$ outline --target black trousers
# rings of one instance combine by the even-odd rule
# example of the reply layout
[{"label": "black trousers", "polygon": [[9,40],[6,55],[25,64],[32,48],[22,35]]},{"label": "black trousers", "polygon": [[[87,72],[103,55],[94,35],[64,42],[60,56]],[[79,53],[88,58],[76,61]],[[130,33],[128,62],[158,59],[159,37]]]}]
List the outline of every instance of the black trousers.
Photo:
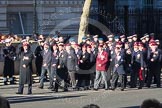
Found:
[{"label": "black trousers", "polygon": [[[20,84],[18,90],[19,93],[23,93],[24,88],[24,84]],[[28,84],[28,93],[32,93],[32,84]]]},{"label": "black trousers", "polygon": [[137,79],[139,75],[139,72],[141,67],[140,63],[134,63],[132,66],[133,71],[131,73],[131,79],[130,77],[131,81],[130,80],[131,83],[131,88],[135,88],[137,85]]},{"label": "black trousers", "polygon": [[42,69],[41,71],[42,67],[42,60],[40,60],[37,58],[35,62],[37,75],[40,76],[41,76],[41,73]]},{"label": "black trousers", "polygon": [[[66,68],[59,68],[61,69],[57,69],[56,74],[56,80],[54,84],[54,87],[55,91],[58,91],[59,86],[62,87],[63,87],[63,90],[66,91],[68,90],[68,83],[69,85],[68,77],[68,73]],[[62,84],[64,85],[62,86],[61,86],[61,82],[64,82]]]},{"label": "black trousers", "polygon": [[57,91],[58,91],[58,88],[61,87],[61,82],[63,82],[62,90],[63,89],[65,91],[69,90],[68,89],[68,80],[66,79],[62,79],[56,78],[56,80],[54,86],[54,90]]},{"label": "black trousers", "polygon": [[161,83],[160,78],[161,70],[160,69],[160,65],[156,64],[151,64],[149,67],[148,76],[147,81],[147,85],[149,88],[152,83],[152,78],[154,77],[156,81],[157,87],[160,87]]}]

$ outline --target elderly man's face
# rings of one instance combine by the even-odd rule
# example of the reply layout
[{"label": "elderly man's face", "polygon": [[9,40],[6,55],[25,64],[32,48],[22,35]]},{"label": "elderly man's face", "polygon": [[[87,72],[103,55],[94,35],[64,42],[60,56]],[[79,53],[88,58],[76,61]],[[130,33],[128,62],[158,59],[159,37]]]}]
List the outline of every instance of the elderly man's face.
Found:
[{"label": "elderly man's face", "polygon": [[148,38],[147,36],[146,41],[149,41],[149,37]]},{"label": "elderly man's face", "polygon": [[132,39],[128,39],[128,42],[132,42]]},{"label": "elderly man's face", "polygon": [[95,37],[94,40],[96,43],[98,40],[98,38]]},{"label": "elderly man's face", "polygon": [[137,41],[137,37],[133,37],[133,41]]},{"label": "elderly man's face", "polygon": [[7,41],[6,46],[10,46],[11,44],[12,43],[8,42]]},{"label": "elderly man's face", "polygon": [[139,47],[138,46],[134,46],[134,51],[138,51]]},{"label": "elderly man's face", "polygon": [[145,43],[147,41],[144,39],[143,38],[142,43]]},{"label": "elderly man's face", "polygon": [[72,46],[66,46],[66,50],[69,51],[71,47]]},{"label": "elderly man's face", "polygon": [[64,38],[63,37],[59,37],[59,42],[63,42],[64,40]]},{"label": "elderly man's face", "polygon": [[44,49],[48,49],[49,47],[49,45],[45,44],[44,45]]}]

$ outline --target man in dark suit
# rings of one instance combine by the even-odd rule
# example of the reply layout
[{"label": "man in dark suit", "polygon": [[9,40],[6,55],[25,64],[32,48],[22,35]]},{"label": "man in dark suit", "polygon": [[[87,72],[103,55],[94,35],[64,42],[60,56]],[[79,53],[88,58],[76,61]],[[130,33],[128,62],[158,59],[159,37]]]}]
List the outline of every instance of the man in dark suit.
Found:
[{"label": "man in dark suit", "polygon": [[144,84],[144,76],[143,71],[144,65],[144,61],[142,52],[139,50],[139,46],[138,42],[135,42],[134,45],[133,49],[131,62],[133,71],[131,74],[131,88],[135,88],[137,84],[137,79],[139,76],[139,85],[138,89],[142,89],[142,88]]},{"label": "man in dark suit", "polygon": [[85,46],[82,46],[82,53],[80,57],[79,63],[79,67],[80,69],[78,73],[78,81],[77,86],[80,88],[88,89],[88,88],[90,84],[90,76],[91,75],[87,74],[90,68],[90,64],[89,66],[90,62],[90,55],[87,51],[87,45],[83,45]]},{"label": "man in dark suit", "polygon": [[157,43],[154,41],[149,44],[151,44],[150,46],[150,50],[149,50],[147,55],[148,65],[149,70],[148,72],[147,87],[151,88],[150,87],[152,82],[152,78],[153,76],[156,80],[157,87],[160,88],[161,86],[160,76],[161,72],[161,67],[162,53],[160,49],[158,49]]},{"label": "man in dark suit", "polygon": [[[43,59],[42,68],[40,80],[40,84],[39,88],[42,89],[43,89],[44,85],[45,72],[47,71],[49,74],[50,75],[51,60],[52,51],[51,50],[49,47],[49,43],[47,42],[44,43],[43,55]],[[51,84],[51,82],[49,87],[50,87],[54,86]]]},{"label": "man in dark suit", "polygon": [[75,74],[78,69],[78,61],[77,56],[74,51],[74,50],[71,49],[71,45],[69,44],[66,45],[67,59],[66,57],[67,63],[67,67],[70,78],[72,84],[72,88],[75,89],[76,87],[76,81]]},{"label": "man in dark suit", "polygon": [[[51,83],[50,81],[51,85],[54,85],[56,80],[55,81],[56,76],[58,63],[59,57],[58,45],[57,44],[53,44],[52,47],[52,52],[51,65],[51,70],[50,79]],[[52,86],[48,89],[54,89],[54,86]]]},{"label": "man in dark suit", "polygon": [[67,62],[67,53],[64,49],[64,44],[63,43],[59,43],[58,46],[59,50],[59,54],[58,58],[59,56],[58,62],[56,77],[55,87],[52,91],[58,92],[58,87],[61,85],[58,85],[62,82],[60,81],[63,81],[63,89],[64,91],[68,91],[67,85],[68,83],[67,79],[68,77]]},{"label": "man in dark suit", "polygon": [[124,83],[124,73],[125,75],[124,66],[124,53],[123,55],[121,47],[117,47],[116,45],[115,50],[115,58],[114,63],[115,65],[113,69],[112,82],[111,84],[112,90],[115,90],[117,80],[119,79],[121,86],[121,91],[123,91],[125,86]]}]

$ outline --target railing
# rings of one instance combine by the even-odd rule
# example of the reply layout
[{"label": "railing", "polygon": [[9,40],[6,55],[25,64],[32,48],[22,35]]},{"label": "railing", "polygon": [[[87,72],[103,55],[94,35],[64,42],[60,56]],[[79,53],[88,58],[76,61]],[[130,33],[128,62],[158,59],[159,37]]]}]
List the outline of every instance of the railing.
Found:
[{"label": "railing", "polygon": [[154,9],[148,8],[138,9],[128,8],[127,10],[123,7],[116,9],[116,16],[114,16],[110,14],[103,9],[92,10],[91,13],[97,13],[99,18],[99,21],[103,23],[105,25],[110,29],[112,33],[117,34],[121,34],[126,33],[127,35],[131,35],[135,33],[139,35],[140,37],[144,35],[142,34],[149,33],[155,33],[157,38],[162,38],[162,37],[160,37],[162,34],[162,9]]},{"label": "railing", "polygon": [[[136,33],[140,36],[141,36],[146,33],[153,33],[151,32],[155,33],[157,38],[160,38],[160,36],[162,32],[162,22],[161,24],[162,18],[162,10],[160,9],[153,9],[153,10],[148,8],[146,9],[128,9],[128,19],[127,21],[129,30],[128,28],[128,35],[130,35],[134,33]],[[125,10],[124,9],[120,9],[119,11],[118,9],[116,13],[118,17],[119,18],[121,23],[124,23],[124,18],[125,20],[124,13]]]}]

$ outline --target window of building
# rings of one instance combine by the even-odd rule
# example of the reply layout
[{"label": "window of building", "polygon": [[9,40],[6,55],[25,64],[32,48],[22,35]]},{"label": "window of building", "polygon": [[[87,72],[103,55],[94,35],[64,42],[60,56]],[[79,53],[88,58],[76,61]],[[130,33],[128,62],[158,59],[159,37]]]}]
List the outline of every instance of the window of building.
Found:
[{"label": "window of building", "polygon": [[143,0],[143,3],[144,7],[148,8],[146,7],[152,7],[154,3],[154,0]]},{"label": "window of building", "polygon": [[24,12],[18,13],[20,12],[16,12],[12,13],[8,13],[8,26],[10,33],[19,34],[32,34],[33,30],[33,13],[31,12]]}]

